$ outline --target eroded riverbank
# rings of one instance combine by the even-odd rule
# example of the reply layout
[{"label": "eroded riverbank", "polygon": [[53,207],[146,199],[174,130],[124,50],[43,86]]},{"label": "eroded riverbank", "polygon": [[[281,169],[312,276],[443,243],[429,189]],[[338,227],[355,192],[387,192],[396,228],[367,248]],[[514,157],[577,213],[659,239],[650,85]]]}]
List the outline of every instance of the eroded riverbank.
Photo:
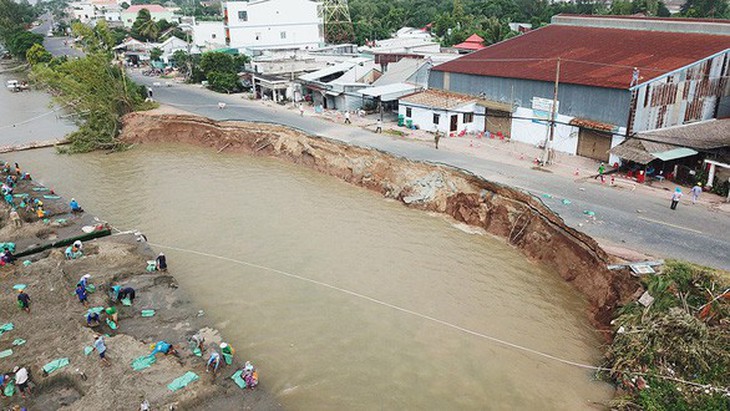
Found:
[{"label": "eroded riverbank", "polygon": [[155,111],[127,115],[121,138],[130,143],[161,142],[180,142],[215,148],[221,151],[239,151],[254,155],[276,157],[320,172],[377,192],[388,198],[396,199],[411,207],[445,214],[469,225],[481,228],[521,250],[527,257],[557,272],[583,294],[591,305],[590,319],[596,326],[605,327],[610,320],[614,308],[622,302],[628,301],[640,286],[626,271],[608,271],[609,257],[592,238],[564,224],[563,220],[529,194],[498,184],[490,182],[464,171],[445,166],[410,161],[377,151],[314,137],[280,126],[238,122],[219,122],[187,114],[167,114]]},{"label": "eroded riverbank", "polygon": [[111,154],[100,152],[67,156],[48,150],[18,153],[16,158],[34,170],[41,182],[63,192],[73,192],[86,208],[124,230],[142,226],[150,242],[184,250],[165,249],[180,287],[239,351],[253,358],[261,371],[263,387],[289,410],[350,409],[482,409],[486,406],[501,409],[586,409],[592,402],[605,403],[612,395],[611,385],[593,381],[591,372],[539,358],[362,298],[264,269],[237,264],[229,260],[245,261],[325,283],[488,335],[584,363],[600,363],[599,335],[586,318],[586,301],[556,273],[527,260],[515,247],[444,215],[405,208],[399,202],[298,165],[271,158],[172,143],[144,144],[124,152]]}]

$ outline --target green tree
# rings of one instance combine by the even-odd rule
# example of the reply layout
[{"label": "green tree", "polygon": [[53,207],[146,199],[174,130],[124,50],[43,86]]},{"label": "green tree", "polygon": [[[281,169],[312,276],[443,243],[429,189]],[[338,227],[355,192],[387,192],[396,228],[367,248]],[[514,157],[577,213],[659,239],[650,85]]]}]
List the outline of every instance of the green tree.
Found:
[{"label": "green tree", "polygon": [[163,53],[161,49],[157,47],[154,47],[150,52],[150,59],[153,61],[157,61],[161,58],[162,54]]},{"label": "green tree", "polygon": [[46,50],[41,44],[34,44],[26,53],[26,60],[33,66],[40,63],[46,63],[51,61],[52,57],[51,53]]},{"label": "green tree", "polygon": [[160,32],[158,25],[152,20],[151,15],[148,9],[144,8],[138,12],[137,17],[132,26],[131,31],[131,36],[136,39],[142,41],[156,41]]},{"label": "green tree", "polygon": [[44,39],[42,35],[37,34],[26,31],[18,31],[8,35],[8,37],[5,42],[7,50],[14,56],[22,59],[26,59],[26,54],[30,48],[37,44],[42,45]]},{"label": "green tree", "polygon": [[229,93],[239,91],[241,90],[241,86],[238,80],[238,75],[235,73],[215,71],[207,74],[208,84],[209,88],[215,91]]},{"label": "green tree", "polygon": [[728,0],[687,0],[680,9],[680,14],[686,17],[709,18],[723,18],[730,17],[728,14],[729,11]]}]

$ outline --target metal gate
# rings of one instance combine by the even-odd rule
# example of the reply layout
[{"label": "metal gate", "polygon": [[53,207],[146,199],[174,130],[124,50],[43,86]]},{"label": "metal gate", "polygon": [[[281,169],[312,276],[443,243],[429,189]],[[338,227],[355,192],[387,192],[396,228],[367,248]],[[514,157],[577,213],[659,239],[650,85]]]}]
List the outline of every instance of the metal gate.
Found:
[{"label": "metal gate", "polygon": [[583,128],[580,128],[578,139],[577,154],[581,156],[591,158],[600,161],[607,162],[609,158],[609,153],[611,142],[611,134],[605,133]]}]

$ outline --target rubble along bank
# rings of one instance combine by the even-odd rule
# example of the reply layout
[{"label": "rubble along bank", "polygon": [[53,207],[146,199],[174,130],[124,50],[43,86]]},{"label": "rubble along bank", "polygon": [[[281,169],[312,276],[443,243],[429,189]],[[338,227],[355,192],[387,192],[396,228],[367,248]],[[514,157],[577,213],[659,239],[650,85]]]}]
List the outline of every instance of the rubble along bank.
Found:
[{"label": "rubble along bank", "polygon": [[527,257],[552,269],[576,287],[590,303],[590,318],[596,325],[605,327],[611,319],[613,308],[630,299],[640,285],[625,271],[611,271],[606,268],[610,258],[592,238],[565,225],[564,221],[536,198],[524,192],[485,180],[468,172],[447,166],[413,161],[372,149],[353,146],[323,138],[310,136],[283,126],[241,122],[218,122],[194,115],[165,113],[157,111],[133,113],[124,117],[121,139],[128,143],[163,142],[180,142],[253,155],[274,157],[305,166],[400,201],[410,207],[446,214],[461,222],[481,228],[520,249]]},{"label": "rubble along bank", "polygon": [[[13,347],[12,355],[0,359],[0,373],[10,372],[14,366],[24,366],[30,369],[33,394],[26,401],[18,394],[1,400],[2,407],[20,405],[32,410],[91,409],[125,410],[138,408],[142,398],[146,398],[154,409],[167,409],[172,405],[179,409],[279,409],[279,404],[265,389],[265,381],[259,389],[244,392],[228,378],[243,363],[245,352],[238,352],[232,366],[223,367],[215,381],[204,369],[211,344],[221,343],[222,337],[205,315],[201,316],[184,290],[179,289],[172,274],[146,270],[146,261],[154,259],[156,253],[135,234],[119,234],[85,242],[83,258],[66,260],[61,247],[22,257],[15,265],[0,267],[0,323],[13,323],[13,330],[0,334],[0,351]],[[71,213],[65,200],[33,182],[21,180],[14,192],[42,198],[49,221],[40,221],[31,213],[21,210],[22,226],[17,228],[9,220],[9,206],[0,205],[0,241],[16,243],[16,253],[52,242],[74,237],[82,233],[81,227],[98,224],[92,215]],[[86,326],[86,308],[77,301],[74,290],[80,277],[87,273],[92,275],[91,281],[97,290],[89,295],[89,307],[111,306],[110,287],[116,284],[132,286],[138,294],[132,306],[115,305],[120,315],[116,331],[103,324],[93,329]],[[147,369],[135,372],[131,366],[133,360],[150,353],[150,344],[163,340],[177,345],[180,357],[158,355],[155,363]],[[84,354],[84,348],[92,345],[95,333],[110,334],[106,339],[111,366],[102,367],[96,352]],[[206,353],[202,358],[194,355],[185,340],[199,330],[206,336]],[[176,392],[170,391],[166,385],[187,372],[194,371],[201,379]],[[30,314],[17,309],[15,284],[23,284],[32,300]],[[68,358],[70,364],[46,376],[41,369],[44,365],[58,358]],[[154,317],[141,317],[142,309],[155,309]],[[14,346],[15,339],[25,339],[25,344]],[[169,261],[172,271],[176,262]]]}]

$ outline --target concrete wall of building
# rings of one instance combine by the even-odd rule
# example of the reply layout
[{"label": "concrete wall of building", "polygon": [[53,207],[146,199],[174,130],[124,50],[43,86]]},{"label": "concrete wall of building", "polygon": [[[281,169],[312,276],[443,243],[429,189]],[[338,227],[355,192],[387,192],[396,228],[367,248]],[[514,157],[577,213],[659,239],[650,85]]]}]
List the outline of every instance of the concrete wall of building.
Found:
[{"label": "concrete wall of building", "polygon": [[[457,125],[456,134],[462,131],[473,132],[482,132],[484,129],[484,115],[485,111],[484,107],[479,106],[474,103],[467,104],[450,110],[428,107],[419,106],[406,103],[403,103],[399,105],[398,113],[403,116],[406,120],[411,119],[414,125],[423,130],[430,131],[437,131],[441,133],[450,133],[451,117],[456,115],[457,119]],[[473,113],[473,118],[471,122],[467,123],[464,122],[464,113]],[[434,114],[440,115],[438,124],[434,124]],[[410,108],[410,116],[408,116],[409,112]]]},{"label": "concrete wall of building", "polygon": [[265,47],[288,47],[311,48],[318,47],[324,43],[323,30],[322,3],[306,0],[268,0],[247,2],[243,1],[229,2],[224,3],[224,11],[227,35],[230,40],[229,45],[234,48]]},{"label": "concrete wall of building", "polygon": [[224,22],[220,21],[195,21],[192,25],[192,35],[194,44],[199,47],[205,47],[210,44],[226,45]]},{"label": "concrete wall of building", "polygon": [[[530,108],[534,97],[553,99],[554,86],[552,82],[493,77],[456,73],[448,73],[432,70],[429,81],[429,87],[478,96],[498,102],[513,103],[518,107],[525,107]],[[593,87],[562,83],[559,87],[559,114],[612,124],[621,127],[627,125],[631,95],[628,90],[622,90]]]},{"label": "concrete wall of building", "polygon": [[643,131],[667,127],[714,118],[716,114],[720,115],[720,101],[726,101],[729,94],[728,79],[730,72],[730,52],[725,52],[699,62],[636,88],[636,108],[631,131]]}]

